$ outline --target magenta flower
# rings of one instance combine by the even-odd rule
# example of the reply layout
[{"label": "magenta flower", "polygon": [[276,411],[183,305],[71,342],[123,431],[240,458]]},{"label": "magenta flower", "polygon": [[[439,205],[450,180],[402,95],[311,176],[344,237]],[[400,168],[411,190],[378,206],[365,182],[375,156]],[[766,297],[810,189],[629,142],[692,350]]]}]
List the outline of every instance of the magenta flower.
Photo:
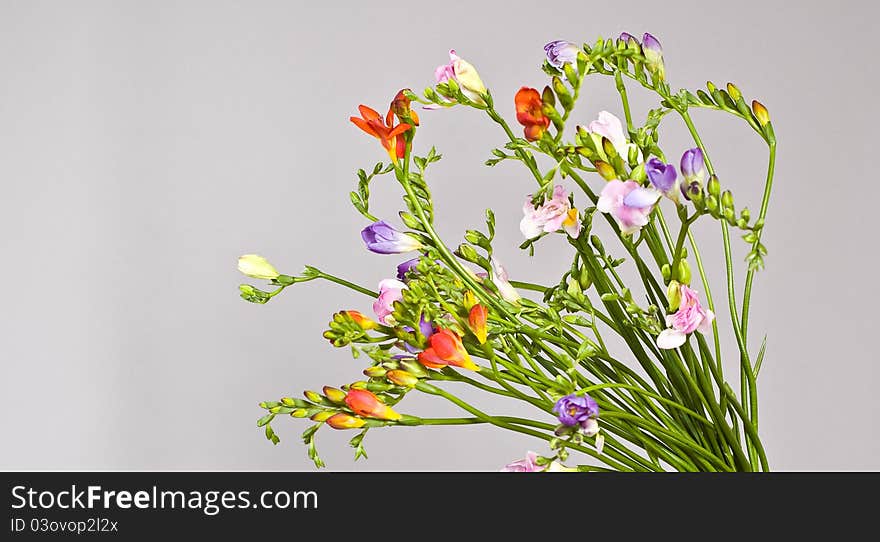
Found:
[{"label": "magenta flower", "polygon": [[520,224],[521,231],[526,238],[530,239],[539,236],[542,232],[551,233],[563,228],[573,238],[577,238],[580,232],[581,224],[577,209],[570,206],[567,191],[560,185],[556,185],[551,199],[545,202],[537,208],[532,205],[532,195],[527,196],[523,209],[524,216]]},{"label": "magenta flower", "polygon": [[544,48],[548,61],[551,65],[559,69],[563,68],[564,64],[568,63],[575,64],[580,48],[574,43],[563,40],[557,40],[546,44]]},{"label": "magenta flower", "polygon": [[402,300],[403,297],[402,290],[408,287],[404,283],[395,279],[385,279],[379,282],[379,295],[373,305],[373,309],[379,322],[386,325],[394,325],[395,323],[393,316],[394,308],[393,306],[394,302]]},{"label": "magenta flower", "polygon": [[384,221],[377,221],[362,230],[361,235],[368,249],[373,252],[381,254],[396,254],[414,251],[422,248],[421,242],[411,235],[399,231]]},{"label": "magenta flower", "polygon": [[615,179],[607,183],[601,193],[597,203],[597,210],[603,213],[610,213],[614,218],[623,233],[628,235],[634,233],[647,224],[649,215],[653,209],[653,205],[641,206],[627,205],[626,198],[632,192],[641,188],[637,182],[630,180],[625,182]]},{"label": "magenta flower", "polygon": [[672,349],[677,348],[685,342],[688,334],[698,331],[705,334],[711,330],[711,325],[714,318],[713,312],[702,307],[698,298],[697,292],[682,283],[678,290],[678,299],[670,299],[671,305],[678,301],[678,307],[676,312],[666,316],[666,324],[668,328],[662,331],[657,338],[657,346],[662,349]]},{"label": "magenta flower", "polygon": [[535,452],[529,451],[524,459],[517,460],[507,465],[501,469],[501,472],[540,472],[544,470],[544,467],[540,466],[536,463],[537,455]]}]

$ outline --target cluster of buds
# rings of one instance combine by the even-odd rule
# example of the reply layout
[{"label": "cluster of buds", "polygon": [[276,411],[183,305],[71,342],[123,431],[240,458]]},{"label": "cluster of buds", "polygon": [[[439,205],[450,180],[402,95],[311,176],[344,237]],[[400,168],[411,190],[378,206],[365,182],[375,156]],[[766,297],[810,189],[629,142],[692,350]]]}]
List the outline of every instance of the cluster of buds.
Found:
[{"label": "cluster of buds", "polygon": [[289,399],[290,409],[275,409],[279,412],[289,411],[290,416],[298,418],[307,418],[319,423],[324,423],[334,429],[352,429],[367,426],[380,426],[399,421],[404,417],[391,408],[377,395],[366,388],[366,383],[354,383],[342,389],[326,386],[322,389],[323,394],[311,390],[303,392],[307,401]]},{"label": "cluster of buds", "polygon": [[323,333],[323,337],[329,341],[333,346],[338,347],[346,346],[354,342],[357,342],[367,337],[367,331],[383,327],[373,320],[354,310],[344,310],[334,314],[332,319],[327,326],[330,328]]}]

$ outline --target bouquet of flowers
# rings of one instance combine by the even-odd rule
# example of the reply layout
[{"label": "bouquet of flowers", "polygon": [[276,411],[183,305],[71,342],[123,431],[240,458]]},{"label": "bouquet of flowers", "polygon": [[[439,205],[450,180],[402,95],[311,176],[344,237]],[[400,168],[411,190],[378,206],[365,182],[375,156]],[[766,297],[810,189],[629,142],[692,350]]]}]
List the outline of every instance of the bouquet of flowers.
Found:
[{"label": "bouquet of flowers", "polygon": [[[673,91],[667,81],[661,44],[649,33],[639,39],[626,33],[585,46],[561,40],[546,44],[543,69],[550,81],[542,90],[523,86],[513,96],[520,133],[496,111],[495,99],[471,64],[450,50],[450,62],[435,69],[436,84],[420,96],[407,89],[396,93],[385,116],[364,104],[350,122],[380,142],[389,160],[357,172],[359,181],[349,200],[369,224],[360,232],[368,251],[385,255],[411,254],[375,291],[310,266],[300,275],[281,274],[261,255],[241,256],[238,269],[251,278],[268,280],[270,289],[241,284],[240,295],[249,302],[264,304],[291,285],[319,279],[331,281],[370,298],[374,318],[352,309],[334,313],[324,336],[334,347],[350,347],[355,358],[367,360],[361,381],[259,404],[267,412],[257,423],[273,443],[280,441],[270,425],[280,414],[313,421],[302,435],[315,466],[323,466],[314,442],[320,428],[358,431],[351,441],[356,457],[366,456],[362,440],[370,429],[392,426],[489,424],[544,440],[546,453],[529,452],[502,471],[767,471],[769,467],[758,431],[757,381],[767,338],[755,352],[749,348],[748,327],[752,284],[767,252],[761,241],[773,178],[776,143],[767,108],[755,100],[749,106],[737,86]],[[457,248],[440,238],[434,227],[435,209],[427,180],[431,164],[442,158],[433,148],[417,152],[418,106],[426,111],[463,106],[485,114],[504,131],[506,142],[491,151],[488,167],[504,161],[521,162],[535,183],[523,206],[521,249],[531,251],[546,235],[564,235],[574,254],[557,283],[544,285],[515,281],[492,251],[496,225],[493,210],[486,210],[485,229],[468,229]],[[737,117],[767,143],[769,154],[766,182],[758,213],[736,207],[732,191],[723,187],[690,113],[695,108],[716,110]],[[715,315],[712,291],[693,232],[696,222],[720,229],[726,265],[724,287],[730,314]],[[566,130],[584,80],[591,76],[611,77],[619,94],[624,120],[602,110],[596,119]],[[391,175],[401,187],[403,205],[397,226],[370,213],[370,182]],[[467,384],[484,392],[522,401],[534,407],[533,418],[508,416],[493,410],[491,400],[478,407],[449,392],[447,383]],[[411,392],[438,396],[461,408],[463,417],[435,418],[406,413],[404,399]],[[664,152],[660,146],[660,126],[669,117],[679,117],[693,137],[693,148]],[[728,383],[722,368],[721,328],[733,331],[739,363],[738,392]],[[627,95],[627,82],[656,95],[659,101],[640,125],[633,117]],[[730,239],[740,235],[749,247],[739,299]],[[629,265],[642,284],[625,284],[621,267]],[[613,335],[628,348],[609,348],[605,340]],[[543,156],[553,166],[542,170],[536,157]],[[578,193],[569,192],[562,182],[573,183]],[[583,465],[569,457],[579,451]]]}]

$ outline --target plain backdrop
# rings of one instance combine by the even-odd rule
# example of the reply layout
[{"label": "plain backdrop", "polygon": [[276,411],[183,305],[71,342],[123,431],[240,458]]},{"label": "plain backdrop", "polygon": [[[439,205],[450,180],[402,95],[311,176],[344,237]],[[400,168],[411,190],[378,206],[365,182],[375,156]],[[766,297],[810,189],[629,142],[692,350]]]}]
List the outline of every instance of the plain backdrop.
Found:
[{"label": "plain backdrop", "polygon": [[[386,157],[380,146],[347,121],[361,102],[383,111],[397,89],[432,85],[434,69],[453,47],[477,67],[505,116],[514,124],[512,96],[521,85],[543,87],[542,44],[557,38],[594,42],[596,37],[650,31],[662,41],[672,88],[700,88],[707,81],[736,82],[749,100],[756,96],[769,108],[779,141],[778,174],[764,237],[770,253],[754,287],[750,348],[756,351],[765,332],[768,347],[760,379],[760,428],[772,466],[779,470],[878,470],[877,322],[876,159],[876,2],[652,2],[620,2],[129,2],[0,2],[0,230],[2,299],[0,303],[0,469],[313,469],[298,436],[307,424],[285,417],[274,424],[283,442],[274,448],[255,425],[259,402],[357,380],[364,365],[345,349],[332,349],[321,336],[331,313],[344,307],[370,312],[369,299],[325,282],[293,287],[263,307],[239,300],[236,256],[254,251],[269,257],[283,273],[298,273],[307,263],[372,287],[403,258],[369,254],[358,236],[365,222],[347,203],[357,170]],[[547,239],[532,259],[517,249],[522,200],[534,185],[527,172],[513,164],[483,167],[491,149],[504,143],[506,136],[479,111],[455,109],[423,113],[416,151],[435,145],[445,158],[430,171],[441,233],[454,245],[490,206],[498,216],[497,252],[516,279],[552,282],[570,260],[562,238]],[[318,448],[331,469],[493,470],[531,449],[544,452],[543,442],[485,427],[375,430],[364,441],[370,460],[354,463],[346,432],[321,431]],[[758,209],[767,148],[742,122],[725,114],[698,110],[694,117],[726,187],[733,189],[738,205]],[[622,116],[612,81],[596,77],[587,84],[572,123],[587,123],[603,108]],[[705,221],[697,228],[718,299],[725,297],[718,223]],[[402,201],[389,177],[374,184],[374,213],[393,220]],[[400,408],[417,415],[457,415],[457,409],[434,398],[411,397]],[[660,139],[670,156],[692,146],[680,122],[670,117]],[[530,413],[522,407],[464,391],[464,396],[494,413]],[[643,120],[653,98],[631,85],[636,118]],[[728,373],[735,375],[734,343],[726,337]],[[744,244],[736,240],[736,262],[741,265]],[[729,324],[722,304],[720,322]]]}]

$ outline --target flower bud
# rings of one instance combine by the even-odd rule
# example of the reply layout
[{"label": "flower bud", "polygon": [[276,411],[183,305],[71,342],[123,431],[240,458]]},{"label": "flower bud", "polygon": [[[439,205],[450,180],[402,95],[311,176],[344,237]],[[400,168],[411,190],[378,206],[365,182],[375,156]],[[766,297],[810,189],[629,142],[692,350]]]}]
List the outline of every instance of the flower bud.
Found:
[{"label": "flower bud", "polygon": [[758,101],[753,99],[752,105],[752,109],[757,120],[760,126],[763,127],[767,125],[770,121],[769,113],[765,106]]},{"label": "flower bud", "polygon": [[326,424],[335,429],[341,430],[348,429],[353,429],[362,427],[366,422],[362,419],[351,416],[345,413],[340,412],[333,415],[326,420]]},{"label": "flower bud", "polygon": [[419,378],[415,375],[407,371],[398,369],[398,370],[387,371],[386,378],[393,383],[405,387],[414,387],[419,382]]},{"label": "flower bud", "polygon": [[569,110],[572,108],[573,102],[571,95],[559,76],[553,76],[551,82],[554,90],[561,104],[565,110]]},{"label": "flower bud", "polygon": [[706,206],[707,208],[713,216],[717,216],[718,206],[719,206],[717,196],[709,195],[706,199]]},{"label": "flower bud", "polygon": [[663,51],[660,43],[655,37],[648,33],[645,33],[642,40],[642,45],[643,53],[645,57],[648,70],[657,75],[660,80],[665,79],[665,68],[663,58]]},{"label": "flower bud", "polygon": [[680,305],[681,300],[680,289],[680,283],[675,280],[671,280],[669,284],[667,290],[667,296],[669,307],[669,312],[675,312]]},{"label": "flower bud", "polygon": [[378,366],[372,366],[363,370],[363,375],[373,378],[377,378],[385,376],[387,371],[384,367]]},{"label": "flower bud", "polygon": [[404,360],[399,363],[403,370],[420,378],[428,377],[428,373],[421,364],[413,360]]},{"label": "flower bud", "polygon": [[678,263],[676,268],[675,277],[681,284],[689,285],[691,281],[691,272],[690,267],[686,259],[682,258]]},{"label": "flower bud", "polygon": [[324,386],[322,391],[327,398],[332,402],[338,404],[344,402],[345,396],[347,395],[343,391],[333,387],[328,386]]},{"label": "flower bud", "polygon": [[669,264],[664,264],[661,268],[661,275],[664,281],[666,281],[670,280],[671,276],[671,268]]},{"label": "flower bud", "polygon": [[477,303],[475,296],[471,290],[467,290],[463,295],[463,299],[462,304],[466,310],[470,311],[473,306]]},{"label": "flower bud", "polygon": [[732,194],[730,190],[725,190],[721,196],[721,204],[723,209],[734,209],[734,202]]},{"label": "flower bud", "polygon": [[480,344],[484,344],[486,342],[488,333],[487,330],[487,321],[488,311],[482,304],[475,304],[470,310],[468,320],[470,328],[478,340]]},{"label": "flower bud", "polygon": [[720,197],[721,188],[717,176],[712,175],[709,180],[707,187],[708,193],[716,198]]},{"label": "flower bud", "polygon": [[617,178],[617,173],[611,165],[606,162],[602,161],[596,161],[594,164],[598,172],[604,179],[608,181],[613,180]]},{"label": "flower bud", "polygon": [[729,82],[727,85],[727,89],[728,93],[734,102],[736,102],[740,100],[742,96],[740,90],[734,84]]},{"label": "flower bud", "polygon": [[238,270],[242,273],[252,278],[271,280],[279,277],[279,273],[264,257],[254,254],[249,254],[238,257]]},{"label": "flower bud", "polygon": [[310,401],[314,403],[323,403],[323,397],[315,391],[308,390],[304,392],[304,396]]},{"label": "flower bud", "polygon": [[334,415],[335,413],[334,411],[322,410],[315,414],[309,418],[313,421],[319,422],[323,422]]},{"label": "flower bud", "polygon": [[299,408],[294,410],[289,414],[293,417],[298,418],[303,418],[308,416],[308,409],[303,408]]},{"label": "flower bud", "polygon": [[345,310],[340,313],[349,318],[357,324],[361,329],[365,330],[371,330],[376,328],[378,324],[358,311],[352,310]]},{"label": "flower bud", "polygon": [[353,389],[349,391],[344,401],[352,411],[361,416],[387,420],[399,420],[402,416],[380,401],[376,395],[366,390]]}]

